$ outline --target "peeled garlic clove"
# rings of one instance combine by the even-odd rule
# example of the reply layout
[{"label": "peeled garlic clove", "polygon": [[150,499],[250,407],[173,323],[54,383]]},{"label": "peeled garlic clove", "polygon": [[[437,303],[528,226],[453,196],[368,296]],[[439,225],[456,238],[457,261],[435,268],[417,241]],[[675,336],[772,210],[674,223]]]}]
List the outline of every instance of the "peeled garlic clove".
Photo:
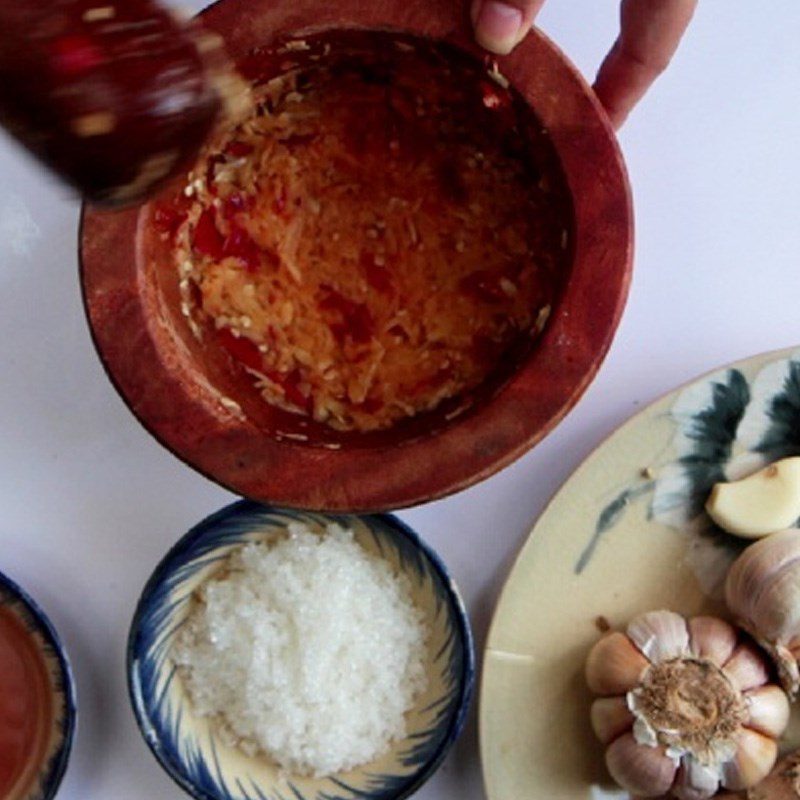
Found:
[{"label": "peeled garlic clove", "polygon": [[[778,575],[794,566],[800,568],[800,530],[792,529],[776,533],[747,547],[730,568],[726,581],[725,590],[726,601],[729,608],[739,619],[750,627],[758,625],[760,620],[755,619],[756,609],[765,594],[769,595],[767,603],[774,602],[770,590],[775,579]],[[759,633],[764,638],[775,640],[777,635],[783,633],[780,624],[774,625],[769,631],[762,627]]]},{"label": "peeled garlic clove", "polygon": [[626,635],[619,632],[613,632],[600,639],[591,650],[586,665],[586,680],[591,691],[600,695],[622,695],[637,685],[642,674],[649,667],[649,662],[633,645]]},{"label": "peeled garlic clove", "polygon": [[789,701],[784,691],[776,685],[768,685],[753,690],[745,694],[748,710],[747,727],[774,738],[778,738],[782,735],[788,724],[790,712]]},{"label": "peeled garlic clove", "polygon": [[729,660],[735,648],[737,641],[737,634],[733,626],[720,619],[706,616],[691,618],[688,623],[690,638],[690,651],[696,658],[704,658],[721,667]]},{"label": "peeled garlic clove", "polygon": [[664,748],[638,744],[632,734],[623,734],[606,749],[606,763],[610,774],[617,783],[631,793],[649,798],[666,794],[672,786],[677,770],[677,763],[665,754]]},{"label": "peeled garlic clove", "polygon": [[667,660],[684,656],[689,653],[689,635],[686,622],[682,616],[670,611],[663,610],[659,611],[648,612],[637,617],[628,625],[627,634],[636,646],[652,663],[656,663]]},{"label": "peeled garlic clove", "polygon": [[723,666],[723,671],[734,686],[743,692],[767,684],[769,677],[767,665],[761,652],[750,642],[745,642],[737,647],[730,659]]},{"label": "peeled garlic clove", "polygon": [[634,721],[634,717],[628,707],[625,696],[597,698],[592,705],[591,712],[591,721],[592,727],[598,739],[604,744],[608,744],[621,734],[632,728]]},{"label": "peeled garlic clove", "polygon": [[735,758],[722,766],[722,786],[727,789],[739,790],[751,787],[763,779],[770,771],[776,762],[778,750],[776,740],[743,727],[738,737]]},{"label": "peeled garlic clove", "polygon": [[719,787],[720,774],[718,769],[709,767],[690,757],[685,757],[682,761],[672,790],[673,796],[679,800],[706,800],[714,795]]},{"label": "peeled garlic clove", "polygon": [[758,538],[788,528],[800,518],[800,458],[794,457],[780,460],[741,480],[728,483],[717,483],[713,488],[706,504],[707,513],[723,529],[735,535],[747,538]]}]

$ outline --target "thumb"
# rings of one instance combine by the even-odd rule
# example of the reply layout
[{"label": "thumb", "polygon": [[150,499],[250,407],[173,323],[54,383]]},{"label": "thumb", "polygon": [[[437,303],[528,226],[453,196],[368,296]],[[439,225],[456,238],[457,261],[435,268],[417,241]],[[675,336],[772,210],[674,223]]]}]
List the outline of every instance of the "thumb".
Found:
[{"label": "thumb", "polygon": [[536,16],[545,0],[472,0],[471,17],[477,42],[487,50],[501,55],[509,53],[529,31]]}]

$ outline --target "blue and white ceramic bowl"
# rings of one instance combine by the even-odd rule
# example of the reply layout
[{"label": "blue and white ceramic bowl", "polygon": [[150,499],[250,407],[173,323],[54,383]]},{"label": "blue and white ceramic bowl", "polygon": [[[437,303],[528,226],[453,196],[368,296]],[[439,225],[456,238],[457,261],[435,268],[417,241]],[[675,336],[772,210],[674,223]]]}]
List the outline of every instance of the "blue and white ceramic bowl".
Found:
[{"label": "blue and white ceramic bowl", "polygon": [[[207,518],[182,538],[159,565],[144,590],[133,620],[129,643],[128,672],[132,702],[141,731],[157,759],[178,784],[198,800],[399,800],[413,793],[433,773],[461,731],[472,692],[474,677],[474,650],[468,619],[460,598],[440,559],[405,525],[391,515],[352,516],[319,514],[272,508],[242,500]],[[285,535],[287,522],[301,521],[315,527],[334,521],[353,530],[357,541],[370,552],[380,555],[409,577],[414,602],[425,614],[430,631],[427,660],[428,688],[407,716],[408,737],[395,743],[388,754],[360,768],[323,778],[289,775],[264,756],[249,757],[221,742],[209,720],[195,715],[170,655],[174,638],[188,612],[193,592],[223,564],[232,550],[249,541],[274,539]]]},{"label": "blue and white ceramic bowl", "polygon": [[[12,704],[5,703],[0,695],[0,732],[5,731],[4,753],[5,768],[0,775],[0,792],[4,800],[49,800],[56,795],[68,763],[76,722],[75,688],[69,663],[62,645],[50,621],[34,601],[12,580],[0,573],[0,649],[8,660],[0,673],[0,682],[21,684],[11,688],[15,693]],[[11,752],[16,747],[19,753]]]}]

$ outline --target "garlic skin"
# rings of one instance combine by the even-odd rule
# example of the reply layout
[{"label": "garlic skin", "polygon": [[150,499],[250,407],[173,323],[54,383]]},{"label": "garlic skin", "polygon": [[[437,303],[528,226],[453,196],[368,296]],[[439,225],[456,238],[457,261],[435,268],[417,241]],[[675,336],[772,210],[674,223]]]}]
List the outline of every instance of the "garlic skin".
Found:
[{"label": "garlic skin", "polygon": [[725,588],[727,606],[738,622],[770,655],[777,665],[782,685],[793,700],[800,689],[800,669],[797,664],[800,653],[800,529],[788,529],[762,539],[745,549],[729,570]]},{"label": "garlic skin", "polygon": [[719,794],[715,800],[796,800],[800,795],[800,751],[794,751],[784,757],[778,762],[769,775],[750,791],[732,794]]},{"label": "garlic skin", "polygon": [[593,703],[591,717],[593,730],[606,749],[606,765],[615,782],[638,798],[671,796],[683,800],[707,800],[721,788],[737,791],[751,787],[767,776],[777,758],[777,741],[788,725],[789,703],[782,688],[769,683],[768,663],[752,642],[741,639],[731,624],[712,617],[698,617],[688,620],[668,610],[645,613],[631,621],[625,633],[609,633],[596,643],[586,661],[586,678],[590,689],[600,696]]}]

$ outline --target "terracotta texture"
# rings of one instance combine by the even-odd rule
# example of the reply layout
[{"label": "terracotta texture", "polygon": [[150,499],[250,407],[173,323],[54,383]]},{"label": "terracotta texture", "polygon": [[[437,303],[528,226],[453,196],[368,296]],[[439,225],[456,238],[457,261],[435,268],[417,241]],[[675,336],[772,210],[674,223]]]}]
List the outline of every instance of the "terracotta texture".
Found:
[{"label": "terracotta texture", "polygon": [[[263,423],[262,416],[212,359],[203,358],[176,309],[176,289],[144,255],[147,251],[148,208],[112,213],[85,210],[81,233],[82,280],[87,313],[97,349],[114,384],[137,417],[154,436],[188,464],[237,493],[262,501],[315,509],[362,511],[408,506],[455,492],[484,478],[516,459],[548,433],[575,403],[591,381],[609,347],[623,309],[630,279],[632,252],[632,213],[629,189],[621,155],[601,107],[581,77],[544,35],[534,31],[512,55],[498,59],[498,67],[532,106],[552,137],[572,194],[574,207],[573,262],[567,285],[536,348],[496,394],[447,426],[435,424],[426,433],[418,424],[375,439],[342,441],[332,447],[277,437]],[[476,54],[464,5],[460,0],[412,0],[404,3],[343,0],[328,8],[305,0],[274,4],[266,0],[224,0],[203,13],[206,24],[223,35],[234,58],[289,34],[352,27],[392,29],[444,39]],[[226,396],[241,402],[244,415],[230,411]]]}]

